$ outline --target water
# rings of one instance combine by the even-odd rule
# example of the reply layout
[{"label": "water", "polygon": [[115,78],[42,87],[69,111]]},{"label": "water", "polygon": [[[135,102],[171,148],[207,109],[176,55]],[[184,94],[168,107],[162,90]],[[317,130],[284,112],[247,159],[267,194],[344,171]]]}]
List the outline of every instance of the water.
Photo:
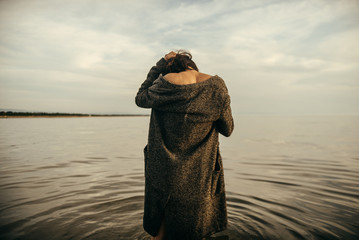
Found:
[{"label": "water", "polygon": [[[96,117],[90,118],[44,118],[0,119],[0,239],[150,239],[142,227],[144,180],[143,148],[147,140],[149,117]],[[236,116],[235,121],[235,131],[230,138],[220,137],[225,175],[229,223],[229,229],[215,235],[213,239],[359,239],[359,116],[310,116],[282,117]]]}]

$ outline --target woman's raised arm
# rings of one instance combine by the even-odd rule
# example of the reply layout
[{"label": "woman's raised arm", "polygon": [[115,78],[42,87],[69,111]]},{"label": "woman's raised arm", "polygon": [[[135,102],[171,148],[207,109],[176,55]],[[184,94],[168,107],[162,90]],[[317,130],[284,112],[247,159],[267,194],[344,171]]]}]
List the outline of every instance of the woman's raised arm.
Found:
[{"label": "woman's raised arm", "polygon": [[142,84],[137,93],[135,100],[137,106],[144,108],[151,108],[152,106],[152,100],[150,95],[149,94],[148,89],[159,76],[162,72],[163,73],[166,67],[167,63],[165,59],[166,58],[161,58],[156,64],[156,65],[152,67],[147,75],[146,79]]}]

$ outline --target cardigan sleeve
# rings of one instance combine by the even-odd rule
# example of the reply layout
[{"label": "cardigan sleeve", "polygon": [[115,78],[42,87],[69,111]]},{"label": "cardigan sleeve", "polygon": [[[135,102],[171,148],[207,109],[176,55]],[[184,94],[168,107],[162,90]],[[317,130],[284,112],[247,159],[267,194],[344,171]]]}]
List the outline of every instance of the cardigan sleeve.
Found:
[{"label": "cardigan sleeve", "polygon": [[226,95],[226,97],[224,101],[224,103],[221,114],[219,118],[216,122],[218,131],[223,135],[227,137],[228,137],[232,134],[234,127],[234,123],[231,109],[230,104],[230,96],[228,95]]},{"label": "cardigan sleeve", "polygon": [[167,61],[163,58],[161,58],[156,64],[156,65],[152,67],[147,75],[147,79],[143,82],[138,91],[135,99],[136,105],[143,108],[151,108],[153,104],[153,100],[148,90],[148,89],[159,76],[162,73],[164,73]]}]

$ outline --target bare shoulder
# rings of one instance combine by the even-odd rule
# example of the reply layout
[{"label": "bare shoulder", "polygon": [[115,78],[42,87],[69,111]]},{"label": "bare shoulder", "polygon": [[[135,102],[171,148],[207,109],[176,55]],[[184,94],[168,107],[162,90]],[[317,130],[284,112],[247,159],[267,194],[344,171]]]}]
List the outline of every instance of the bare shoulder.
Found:
[{"label": "bare shoulder", "polygon": [[197,82],[202,82],[207,80],[213,77],[212,76],[212,75],[207,74],[203,73],[199,73],[197,78]]},{"label": "bare shoulder", "polygon": [[169,73],[165,75],[164,78],[168,81],[175,84],[179,84],[180,82],[181,77],[180,77],[179,73]]},{"label": "bare shoulder", "polygon": [[212,77],[211,75],[198,72],[193,70],[194,71],[186,71],[178,73],[170,73],[165,75],[164,78],[168,81],[175,84],[181,85],[197,83],[205,81]]},{"label": "bare shoulder", "polygon": [[177,78],[175,77],[179,74],[177,73],[169,73],[163,76],[167,79],[167,80]]}]

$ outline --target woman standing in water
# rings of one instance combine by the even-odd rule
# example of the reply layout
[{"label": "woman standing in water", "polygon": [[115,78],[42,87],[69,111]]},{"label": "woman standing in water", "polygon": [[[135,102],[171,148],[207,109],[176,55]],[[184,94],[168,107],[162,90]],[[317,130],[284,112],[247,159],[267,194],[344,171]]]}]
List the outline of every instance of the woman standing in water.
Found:
[{"label": "woman standing in water", "polygon": [[227,228],[227,214],[223,168],[218,139],[220,133],[227,137],[231,135],[234,126],[230,103],[230,97],[224,81],[218,75],[212,76],[199,72],[189,52],[179,51],[167,54],[157,62],[156,66],[152,67],[137,93],[136,100],[137,106],[144,108],[152,108],[148,139],[148,143],[144,149],[145,163],[145,198],[143,222],[144,229],[155,239],[171,239],[192,240],[202,239]]}]

